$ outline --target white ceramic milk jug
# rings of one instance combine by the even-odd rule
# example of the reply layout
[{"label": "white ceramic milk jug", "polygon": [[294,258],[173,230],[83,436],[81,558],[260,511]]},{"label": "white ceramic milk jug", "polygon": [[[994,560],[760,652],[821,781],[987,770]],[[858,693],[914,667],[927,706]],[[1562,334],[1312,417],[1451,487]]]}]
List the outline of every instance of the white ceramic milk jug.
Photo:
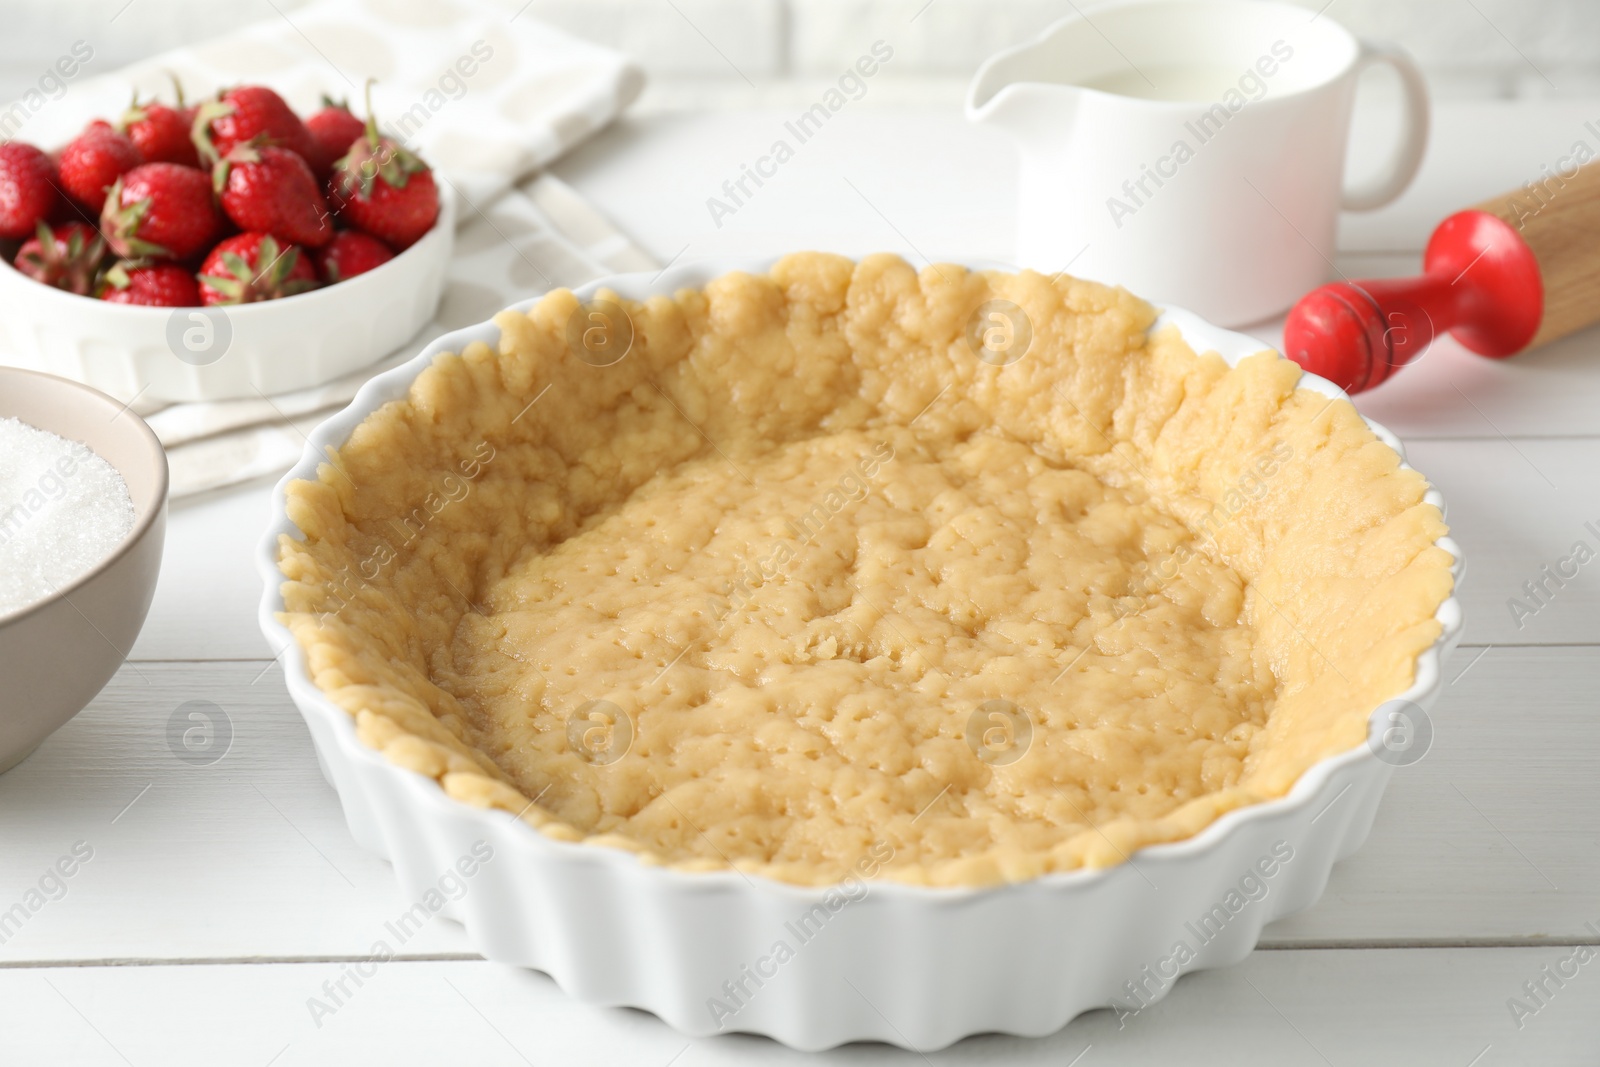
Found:
[{"label": "white ceramic milk jug", "polygon": [[[1411,59],[1393,47],[1364,43],[1316,10],[1263,0],[1134,0],[1095,7],[1057,23],[1035,40],[992,57],[977,72],[966,99],[968,118],[1009,131],[1021,151],[1018,263],[1050,274],[1060,271],[1124,286],[1143,297],[1188,308],[1222,326],[1243,325],[1281,312],[1330,274],[1339,210],[1370,210],[1394,200],[1414,177],[1425,147],[1429,115],[1425,83]],[[1391,64],[1401,77],[1405,107],[1399,145],[1382,173],[1356,189],[1343,187],[1345,151],[1358,73],[1374,62]]]}]

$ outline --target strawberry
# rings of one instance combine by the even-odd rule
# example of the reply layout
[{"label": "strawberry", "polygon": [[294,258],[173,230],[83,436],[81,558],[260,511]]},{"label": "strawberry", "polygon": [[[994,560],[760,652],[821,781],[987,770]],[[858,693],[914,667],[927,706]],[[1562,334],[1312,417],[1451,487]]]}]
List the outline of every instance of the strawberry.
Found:
[{"label": "strawberry", "polygon": [[273,90],[257,86],[244,86],[226,90],[218,100],[201,105],[196,114],[191,135],[202,162],[213,165],[235,147],[262,138],[263,142],[284,147],[309,160],[316,156],[316,143],[302,121]]},{"label": "strawberry", "polygon": [[121,258],[156,257],[184,260],[198,254],[215,241],[224,224],[215,203],[210,176],[204,171],[171,163],[150,163],[134,168],[116,182],[107,193],[100,227],[112,249]]},{"label": "strawberry", "polygon": [[173,108],[155,101],[140,104],[136,95],[133,103],[120,120],[121,129],[148,162],[169,162],[194,167],[199,167],[198,153],[190,137],[193,117],[180,108]]},{"label": "strawberry", "polygon": [[62,186],[73,200],[90,212],[98,215],[105,202],[107,188],[125,173],[144,162],[140,151],[129,138],[101,120],[97,120],[60,150],[57,161]]},{"label": "strawberry", "polygon": [[37,227],[36,236],[23,244],[16,257],[14,265],[18,271],[45,284],[81,295],[90,295],[95,278],[106,251],[105,241],[93,227],[81,222],[67,222],[52,228],[41,221]]},{"label": "strawberry", "polygon": [[290,150],[252,142],[234,147],[215,166],[212,179],[224,212],[241,230],[267,232],[285,242],[317,248],[327,244],[334,234],[329,212],[316,180],[305,160]]},{"label": "strawberry", "polygon": [[301,249],[293,245],[282,246],[269,234],[251,231],[222,240],[207,256],[200,270],[200,295],[205,305],[246,303],[290,296],[316,287],[318,283],[311,262]]},{"label": "strawberry", "polygon": [[319,273],[325,283],[333,284],[366,272],[394,258],[395,253],[378,239],[358,231],[340,231],[316,257]]},{"label": "strawberry", "polygon": [[307,160],[320,178],[327,179],[335,165],[364,133],[364,124],[349,111],[347,103],[334,101],[324,95],[324,107],[306,120],[305,124],[317,146],[315,158]]},{"label": "strawberry", "polygon": [[194,275],[182,267],[172,263],[151,263],[144,261],[126,261],[118,263],[107,271],[98,295],[104,301],[123,304],[170,307],[201,306],[199,286]]},{"label": "strawberry", "polygon": [[60,202],[57,168],[46,154],[35,147],[15,141],[0,144],[0,239],[22,240],[34,233],[39,223],[48,218]]},{"label": "strawberry", "polygon": [[354,143],[347,154],[337,163],[330,187],[330,203],[353,226],[385,241],[397,250],[405,250],[431,228],[439,213],[438,194],[431,170],[419,158],[393,140],[378,134],[374,120],[369,116],[364,137]]}]

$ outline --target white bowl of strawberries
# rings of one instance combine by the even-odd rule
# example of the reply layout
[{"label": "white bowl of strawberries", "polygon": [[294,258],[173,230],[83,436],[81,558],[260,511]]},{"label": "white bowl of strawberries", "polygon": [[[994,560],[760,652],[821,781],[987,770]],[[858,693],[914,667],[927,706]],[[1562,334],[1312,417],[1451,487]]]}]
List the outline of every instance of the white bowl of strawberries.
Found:
[{"label": "white bowl of strawberries", "polygon": [[193,108],[138,101],[117,125],[97,120],[53,155],[14,140],[0,146],[0,362],[81,380],[122,400],[188,401],[246,398],[312,387],[368,366],[406,342],[433,318],[444,285],[455,223],[453,198],[423,161],[367,122],[332,102],[303,122],[270,88],[241,85]]}]

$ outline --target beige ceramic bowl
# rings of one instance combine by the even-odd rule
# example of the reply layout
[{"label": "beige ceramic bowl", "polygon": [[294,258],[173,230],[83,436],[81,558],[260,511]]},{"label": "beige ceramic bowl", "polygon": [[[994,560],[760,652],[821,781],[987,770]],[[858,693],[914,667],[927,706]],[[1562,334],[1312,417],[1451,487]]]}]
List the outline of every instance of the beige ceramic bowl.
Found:
[{"label": "beige ceramic bowl", "polygon": [[15,418],[39,428],[83,443],[114,466],[126,481],[135,510],[134,529],[110,556],[50,597],[0,615],[0,773],[17,764],[99,693],[124,660],[144,622],[155,589],[164,543],[168,481],[167,461],[158,439],[142,420],[109,397],[87,386],[38,372],[0,367],[0,418]]}]

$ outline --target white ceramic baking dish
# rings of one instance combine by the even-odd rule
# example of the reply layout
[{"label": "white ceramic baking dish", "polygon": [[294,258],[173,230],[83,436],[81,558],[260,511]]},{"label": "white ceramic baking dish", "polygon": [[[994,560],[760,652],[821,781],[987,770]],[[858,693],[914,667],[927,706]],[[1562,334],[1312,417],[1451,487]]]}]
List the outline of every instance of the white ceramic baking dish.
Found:
[{"label": "white ceramic baking dish", "polygon": [[120,401],[205,401],[250,398],[314,387],[371,365],[411,339],[432,318],[441,297],[454,240],[455,202],[449,185],[440,184],[440,212],[433,229],[390,262],[347,281],[280,300],[213,308],[162,308],[114,304],[40,284],[0,260],[0,363],[67,377],[101,390]]},{"label": "white ceramic baking dish", "polygon": [[[931,1051],[978,1032],[1042,1036],[1096,1007],[1135,1010],[1168,994],[1177,974],[1229,964],[1248,956],[1266,923],[1312,905],[1324,890],[1331,866],[1363,843],[1397,759],[1380,759],[1377,739],[1393,725],[1374,709],[1373,742],[1316,763],[1282,799],[1230,812],[1189,840],[1142,849],[1119,867],[1058,874],[997,888],[965,889],[866,883],[848,895],[731,872],[689,873],[644,865],[625,850],[553,841],[502,811],[477,810],[448,798],[433,780],[399,768],[357,739],[351,716],[328,701],[309,679],[301,652],[276,617],[282,608],[277,537],[301,535],[284,514],[284,488],[292,480],[313,478],[328,446],[340,446],[368,413],[399,397],[438,353],[499,340],[496,326],[484,323],[440,337],[409,362],[369,381],[349,407],[314,430],[303,458],[275,490],[273,521],[257,552],[265,587],[259,623],[284,662],[288,690],[308,723],[324,773],[337,790],[353,837],[392,862],[407,899],[418,899],[481,840],[494,850],[461,897],[442,912],[464,924],[471,942],[490,960],[544,971],[576,999],[646,1009],[688,1035],[753,1032],[808,1051],[864,1039]],[[729,270],[765,272],[772,262],[714,261],[599,280],[576,291],[585,300],[604,287],[635,300],[701,286]],[[1425,709],[1440,690],[1442,662],[1461,638],[1461,606],[1453,596],[1438,609],[1442,635],[1417,661],[1414,686],[1397,697]],[[1156,325],[1175,324],[1195,350],[1215,350],[1231,363],[1264,347],[1249,337],[1212,327],[1191,313],[1169,308]],[[1343,395],[1333,384],[1307,374],[1301,385],[1334,398]],[[1404,456],[1395,435],[1369,422],[1376,436]],[[1455,557],[1460,579],[1460,552],[1446,537],[1438,544]]]}]

